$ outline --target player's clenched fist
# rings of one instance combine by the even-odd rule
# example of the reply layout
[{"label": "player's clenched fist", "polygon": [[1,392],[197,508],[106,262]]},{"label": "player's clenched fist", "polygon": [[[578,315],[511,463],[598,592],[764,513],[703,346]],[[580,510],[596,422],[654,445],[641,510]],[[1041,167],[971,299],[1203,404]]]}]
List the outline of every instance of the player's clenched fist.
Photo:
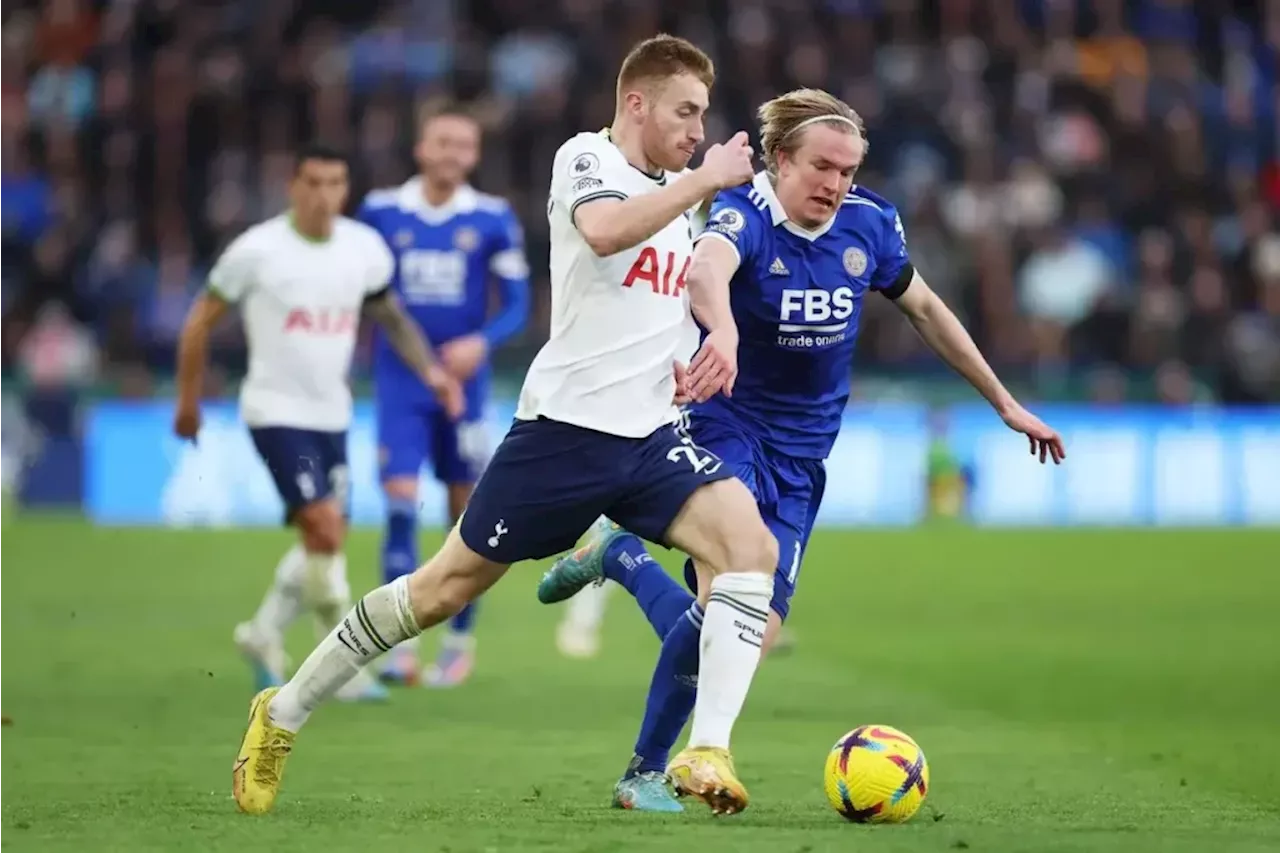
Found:
[{"label": "player's clenched fist", "polygon": [[754,176],[753,151],[748,141],[748,134],[744,131],[740,131],[727,142],[711,146],[704,156],[702,164],[698,171],[704,173],[712,185],[717,189],[725,189],[741,185],[751,180]]}]

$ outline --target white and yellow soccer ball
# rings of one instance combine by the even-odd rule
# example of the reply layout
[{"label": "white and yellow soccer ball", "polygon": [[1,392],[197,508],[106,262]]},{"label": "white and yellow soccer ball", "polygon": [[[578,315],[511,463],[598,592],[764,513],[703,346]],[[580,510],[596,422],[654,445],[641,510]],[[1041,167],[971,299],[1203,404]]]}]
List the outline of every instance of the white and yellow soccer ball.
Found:
[{"label": "white and yellow soccer ball", "polygon": [[838,740],[827,757],[824,775],[824,788],[832,807],[849,821],[861,823],[902,823],[914,816],[925,800],[929,784],[929,768],[923,751],[911,737],[892,727],[881,725],[864,725],[852,730]]}]

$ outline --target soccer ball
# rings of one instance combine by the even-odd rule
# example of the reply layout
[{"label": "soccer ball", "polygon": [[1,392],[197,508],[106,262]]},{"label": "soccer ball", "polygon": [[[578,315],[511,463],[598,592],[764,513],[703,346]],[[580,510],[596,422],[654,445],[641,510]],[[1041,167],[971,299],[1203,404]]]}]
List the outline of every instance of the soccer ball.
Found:
[{"label": "soccer ball", "polygon": [[899,730],[884,725],[866,725],[852,730],[838,740],[827,757],[824,775],[824,788],[831,804],[845,819],[860,823],[901,823],[910,819],[924,802],[928,790],[929,770],[923,751],[913,739]]}]

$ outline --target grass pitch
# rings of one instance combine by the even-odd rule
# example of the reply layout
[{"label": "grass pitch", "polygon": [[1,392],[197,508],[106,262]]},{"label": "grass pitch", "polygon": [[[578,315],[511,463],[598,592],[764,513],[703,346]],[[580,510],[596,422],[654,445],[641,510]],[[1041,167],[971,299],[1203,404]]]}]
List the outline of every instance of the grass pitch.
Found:
[{"label": "grass pitch", "polygon": [[[325,707],[301,735],[276,813],[258,820],[237,814],[230,796],[230,769],[247,710],[249,679],[230,642],[232,624],[251,611],[288,536],[287,532],[96,530],[79,521],[16,517],[3,526],[3,710],[15,723],[3,732],[3,848],[18,851],[512,851],[723,850],[776,853],[819,851],[1276,851],[1280,836],[1280,532],[992,532],[949,528],[898,532],[819,532],[806,559],[792,622],[800,641],[795,654],[765,661],[735,736],[735,753],[754,802],[744,815],[718,820],[698,808],[670,818],[609,810],[611,784],[628,759],[658,643],[625,593],[612,598],[604,651],[595,662],[564,661],[553,652],[552,628],[561,611],[535,602],[536,566],[519,567],[484,600],[479,626],[480,666],[473,682],[453,692],[401,691],[387,707]],[[820,776],[826,751],[842,732],[868,721],[896,725],[918,738],[931,763],[932,788],[926,810],[906,827],[846,825],[824,802]],[[355,589],[377,582],[377,536],[364,532],[349,544]],[[297,656],[311,647],[309,625],[293,639]]]}]

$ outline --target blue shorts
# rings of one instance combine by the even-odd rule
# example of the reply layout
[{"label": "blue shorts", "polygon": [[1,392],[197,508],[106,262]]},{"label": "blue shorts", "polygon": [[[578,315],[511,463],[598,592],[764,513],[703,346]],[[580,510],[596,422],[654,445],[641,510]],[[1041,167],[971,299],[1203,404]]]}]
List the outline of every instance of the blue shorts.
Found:
[{"label": "blue shorts", "polygon": [[345,431],[331,432],[282,427],[261,427],[249,429],[257,451],[267,466],[285,507],[285,524],[291,523],[296,512],[305,506],[333,497],[347,512],[349,493],[349,474],[347,462],[347,435]]},{"label": "blue shorts", "polygon": [[474,491],[461,522],[460,533],[466,545],[486,559],[505,564],[546,557],[568,551],[599,516],[604,514],[643,538],[665,545],[667,530],[693,492],[704,485],[734,476],[728,465],[695,444],[681,424],[664,425],[646,438],[620,437],[544,418],[516,421],[496,451]]},{"label": "blue shorts", "polygon": [[[784,621],[789,613],[791,599],[794,594],[803,557],[825,489],[826,474],[823,460],[788,456],[769,449],[737,424],[695,413],[689,417],[689,432],[697,443],[723,460],[726,468],[744,483],[756,498],[764,522],[777,539],[779,548],[779,564],[776,571],[771,607]],[[685,565],[686,582],[696,593],[697,581],[691,561]]]},{"label": "blue shorts", "polygon": [[434,400],[424,397],[419,388],[407,393],[386,382],[378,387],[376,410],[380,477],[382,481],[403,477],[417,478],[424,463],[430,458],[435,479],[444,484],[473,484],[478,480],[492,453],[483,407],[487,389],[472,383],[466,387],[467,409],[461,422],[452,421]]}]

